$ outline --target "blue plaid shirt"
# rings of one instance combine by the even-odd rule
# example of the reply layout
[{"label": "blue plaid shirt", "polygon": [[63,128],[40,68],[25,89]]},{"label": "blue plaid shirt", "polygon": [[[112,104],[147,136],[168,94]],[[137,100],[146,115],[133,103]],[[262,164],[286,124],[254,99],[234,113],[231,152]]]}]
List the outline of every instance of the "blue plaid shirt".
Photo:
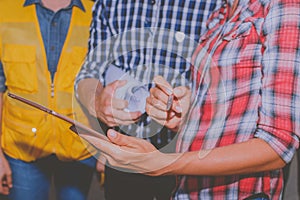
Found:
[{"label": "blue plaid shirt", "polygon": [[[204,0],[200,1],[194,0],[191,1],[181,0],[168,1],[162,0],[128,1],[110,0],[96,0],[93,10],[93,19],[90,31],[89,50],[89,54],[76,80],[75,89],[80,80],[90,78],[96,78],[105,86],[105,72],[109,66],[114,65],[120,68],[139,81],[143,83],[148,84],[152,82],[154,76],[158,75],[162,75],[170,82],[172,86],[186,85],[190,85],[190,69],[192,53],[197,45],[200,37],[206,30],[206,21],[211,12],[221,5],[222,1]],[[138,124],[127,127],[122,126],[120,130],[132,135],[150,139],[153,144],[160,146],[170,141],[172,133],[158,134],[163,128],[153,122],[149,123],[149,119],[147,117]]]}]

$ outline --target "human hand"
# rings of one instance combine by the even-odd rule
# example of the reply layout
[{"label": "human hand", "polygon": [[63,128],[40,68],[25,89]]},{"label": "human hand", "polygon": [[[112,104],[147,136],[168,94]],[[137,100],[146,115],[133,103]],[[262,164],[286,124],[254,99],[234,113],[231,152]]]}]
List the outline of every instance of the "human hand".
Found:
[{"label": "human hand", "polygon": [[[188,111],[190,105],[191,91],[187,87],[181,86],[177,87],[173,89],[170,85],[164,78],[160,76],[156,76],[154,79],[155,87],[150,89],[150,95],[147,99],[146,110],[147,114],[156,121],[172,130],[176,131],[179,127],[182,120]],[[168,102],[170,95],[173,95],[173,102],[169,110],[168,108]]]},{"label": "human hand", "polygon": [[0,193],[6,195],[8,195],[12,186],[12,173],[9,165],[8,162],[2,153],[1,151],[0,160],[0,176],[1,180],[0,185]]},{"label": "human hand", "polygon": [[94,136],[88,135],[82,135],[83,138],[98,148],[101,152],[100,156],[98,160],[103,163],[103,160],[107,160],[110,166],[118,169],[126,171],[142,173],[153,176],[168,174],[167,167],[176,161],[179,156],[178,154],[166,154],[162,153],[155,148],[152,144],[147,141],[142,139],[124,135],[110,129],[107,134],[110,141],[102,140]]},{"label": "human hand", "polygon": [[126,84],[126,81],[118,80],[109,84],[101,90],[95,90],[97,91],[95,97],[94,103],[91,104],[96,106],[95,107],[95,113],[96,117],[106,124],[111,127],[121,125],[128,125],[134,123],[140,117],[142,113],[140,112],[128,112],[123,110],[128,107],[128,102],[125,100],[115,98],[114,96],[116,89],[120,88]]}]

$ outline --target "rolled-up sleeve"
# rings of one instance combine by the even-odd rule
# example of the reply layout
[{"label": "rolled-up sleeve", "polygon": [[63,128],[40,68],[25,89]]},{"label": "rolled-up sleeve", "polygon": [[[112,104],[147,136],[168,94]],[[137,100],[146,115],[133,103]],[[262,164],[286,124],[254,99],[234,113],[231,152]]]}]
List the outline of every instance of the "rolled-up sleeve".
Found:
[{"label": "rolled-up sleeve", "polygon": [[295,0],[284,0],[282,1],[272,1],[274,5],[270,5],[270,9],[266,17],[263,27],[263,35],[265,48],[263,55],[263,69],[262,88],[261,92],[262,102],[259,113],[258,129],[254,136],[264,140],[272,147],[285,162],[290,162],[296,150],[299,146],[300,128],[300,40],[300,2]]},{"label": "rolled-up sleeve", "polygon": [[88,44],[89,48],[88,53],[81,69],[77,75],[75,82],[75,91],[77,91],[78,84],[81,80],[89,78],[93,78],[98,79],[103,84],[104,80],[103,74],[109,62],[109,50],[110,46],[106,45],[110,42],[103,42],[108,38],[112,36],[108,29],[106,21],[105,9],[102,4],[102,0],[97,0],[94,5],[93,10],[93,17],[92,22],[90,28],[90,36]]}]

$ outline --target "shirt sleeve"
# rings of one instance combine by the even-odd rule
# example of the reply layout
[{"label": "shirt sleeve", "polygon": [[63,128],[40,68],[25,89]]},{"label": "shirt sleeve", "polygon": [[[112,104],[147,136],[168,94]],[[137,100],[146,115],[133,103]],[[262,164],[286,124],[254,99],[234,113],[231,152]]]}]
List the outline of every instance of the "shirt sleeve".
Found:
[{"label": "shirt sleeve", "polygon": [[88,53],[81,69],[77,75],[75,82],[75,91],[77,91],[78,84],[81,80],[89,78],[94,78],[99,80],[103,85],[104,79],[103,74],[109,64],[109,54],[110,50],[109,42],[103,42],[108,38],[112,36],[107,27],[105,10],[101,0],[97,0],[93,7],[93,17],[92,22],[90,28],[90,36],[88,44],[89,46]]},{"label": "shirt sleeve", "polygon": [[291,161],[296,150],[299,146],[300,128],[300,48],[300,18],[299,1],[283,0],[281,1],[271,1],[268,13],[265,18],[265,22],[263,26],[263,35],[265,48],[263,55],[263,72],[261,96],[262,100],[262,104],[259,113],[259,117],[258,128],[255,136],[264,140],[272,147],[285,162]]}]

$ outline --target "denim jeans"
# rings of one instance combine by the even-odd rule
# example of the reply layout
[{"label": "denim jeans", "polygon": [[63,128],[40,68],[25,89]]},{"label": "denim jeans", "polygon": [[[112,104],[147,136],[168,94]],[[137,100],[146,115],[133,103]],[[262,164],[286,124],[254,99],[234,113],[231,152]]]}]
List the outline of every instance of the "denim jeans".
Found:
[{"label": "denim jeans", "polygon": [[87,199],[87,196],[95,167],[96,159],[93,157],[80,161],[66,162],[59,161],[54,154],[48,157],[40,159],[34,162],[26,162],[6,156],[10,165],[12,172],[13,186],[7,199],[16,200],[45,200],[49,198],[50,187],[52,181],[54,182],[57,200],[82,200]]}]

